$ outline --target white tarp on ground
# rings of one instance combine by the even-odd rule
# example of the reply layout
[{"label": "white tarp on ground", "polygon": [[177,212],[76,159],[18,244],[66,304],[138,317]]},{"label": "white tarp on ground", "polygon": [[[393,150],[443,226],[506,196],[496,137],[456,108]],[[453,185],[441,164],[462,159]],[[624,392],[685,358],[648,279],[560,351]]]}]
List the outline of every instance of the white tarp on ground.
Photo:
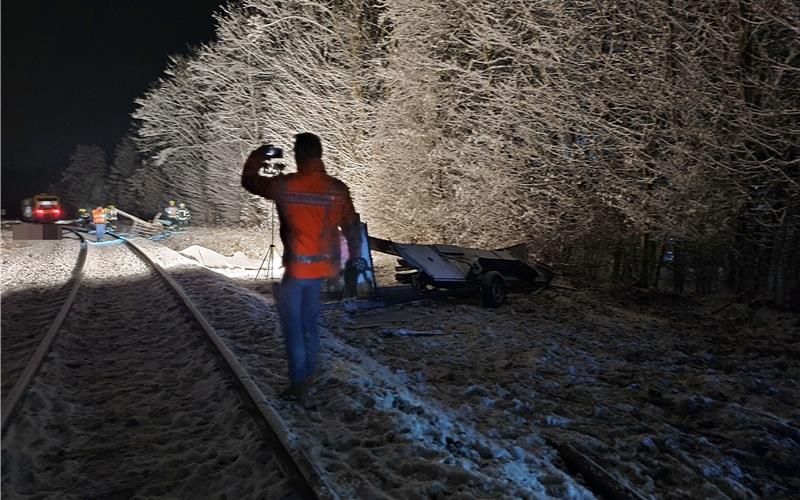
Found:
[{"label": "white tarp on ground", "polygon": [[206,267],[217,268],[230,268],[259,269],[261,261],[255,259],[251,259],[241,252],[235,252],[233,256],[226,256],[204,247],[196,245],[192,245],[181,251],[179,253],[185,256],[195,259],[202,265]]}]

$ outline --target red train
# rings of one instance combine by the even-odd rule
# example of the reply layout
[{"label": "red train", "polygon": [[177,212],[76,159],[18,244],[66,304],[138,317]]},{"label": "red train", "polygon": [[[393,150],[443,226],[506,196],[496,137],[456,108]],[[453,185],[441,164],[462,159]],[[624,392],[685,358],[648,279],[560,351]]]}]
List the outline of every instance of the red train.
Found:
[{"label": "red train", "polygon": [[54,222],[62,219],[64,215],[59,196],[41,193],[33,196],[22,201],[22,220],[32,222]]}]

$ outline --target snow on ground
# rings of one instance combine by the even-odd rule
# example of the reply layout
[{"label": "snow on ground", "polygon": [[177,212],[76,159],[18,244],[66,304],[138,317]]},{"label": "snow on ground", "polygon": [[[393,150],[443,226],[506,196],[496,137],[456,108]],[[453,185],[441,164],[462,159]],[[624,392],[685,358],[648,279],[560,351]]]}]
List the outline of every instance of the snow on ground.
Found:
[{"label": "snow on ground", "polygon": [[[237,229],[221,228],[199,228],[195,226],[188,226],[185,230],[171,233],[161,241],[164,245],[177,251],[183,250],[194,244],[199,245],[224,255],[231,256],[236,252],[240,252],[252,259],[262,260],[266,254],[273,240],[268,228]],[[282,253],[282,246],[279,238],[276,233],[274,241],[278,251]]]},{"label": "snow on ground", "polygon": [[[355,349],[331,333],[329,324],[323,334],[322,375],[303,405],[276,401],[276,407],[315,462],[320,465],[343,497],[372,498],[380,497],[407,498],[445,494],[467,498],[486,497],[498,498],[551,496],[573,498],[589,498],[590,494],[552,464],[545,450],[527,454],[486,436],[469,424],[460,422],[458,414],[423,396],[409,391],[406,374],[386,368],[359,349]],[[244,363],[265,394],[273,396],[286,385],[286,362],[273,304],[261,296],[245,291],[235,283],[215,274],[187,268],[176,269],[175,256],[149,242],[147,251],[158,254],[163,266],[172,269],[177,280],[207,315],[210,322]]]},{"label": "snow on ground", "polygon": [[[337,332],[348,344],[364,350],[385,367],[408,374],[408,390],[441,402],[485,434],[512,442],[530,435],[558,449],[568,444],[583,453],[638,492],[664,497],[708,497],[787,496],[796,492],[798,463],[798,368],[790,362],[798,355],[797,334],[789,334],[798,319],[786,317],[774,322],[779,331],[739,326],[732,320],[716,325],[693,315],[681,320],[603,305],[594,294],[581,292],[568,295],[548,292],[532,298],[512,297],[512,303],[494,312],[455,302],[403,307],[361,315],[349,326],[340,318]],[[442,336],[411,337],[391,335],[397,330],[442,331]]]},{"label": "snow on ground", "polygon": [[[477,470],[503,469],[511,485],[531,477],[529,467],[544,467],[528,457],[542,457],[565,470],[576,468],[575,460],[562,461],[553,450],[575,450],[604,468],[618,482],[642,494],[663,497],[792,497],[800,486],[796,471],[800,469],[800,367],[800,321],[797,316],[733,305],[714,315],[720,298],[701,300],[648,291],[550,291],[535,296],[512,296],[509,304],[497,310],[481,309],[476,302],[450,301],[402,305],[352,316],[328,311],[323,320],[331,333],[325,343],[330,364],[329,378],[366,386],[352,404],[391,408],[402,438],[417,441],[425,450],[447,451],[467,459]],[[390,275],[392,259],[375,259],[384,265],[378,276]],[[413,336],[413,332],[440,333],[444,335]],[[325,383],[313,397],[325,397]],[[437,438],[444,441],[442,449],[436,449]],[[521,460],[503,462],[507,455]]]},{"label": "snow on ground", "polygon": [[31,289],[52,286],[56,284],[62,284],[69,280],[80,249],[79,240],[75,237],[64,236],[63,240],[32,241],[24,240],[14,240],[11,236],[11,227],[2,229],[0,243],[0,257],[2,261],[2,267],[0,273],[0,290],[3,294],[15,288]]},{"label": "snow on ground", "polygon": [[[413,303],[351,316],[334,310],[323,314],[323,372],[303,404],[276,402],[276,408],[345,497],[575,497],[591,496],[581,484],[587,479],[596,492],[596,482],[570,450],[608,471],[614,483],[654,497],[789,497],[799,489],[800,451],[798,388],[800,344],[798,316],[752,311],[736,304],[713,316],[716,305],[657,293],[550,290],[534,296],[511,295],[510,304],[490,311],[469,300]],[[286,365],[268,280],[232,270],[208,271],[175,251],[197,244],[228,256],[239,250],[252,259],[262,258],[269,245],[269,232],[194,228],[146,245],[174,274],[269,397],[284,387]],[[378,276],[391,275],[391,259],[375,259],[388,266]]]}]

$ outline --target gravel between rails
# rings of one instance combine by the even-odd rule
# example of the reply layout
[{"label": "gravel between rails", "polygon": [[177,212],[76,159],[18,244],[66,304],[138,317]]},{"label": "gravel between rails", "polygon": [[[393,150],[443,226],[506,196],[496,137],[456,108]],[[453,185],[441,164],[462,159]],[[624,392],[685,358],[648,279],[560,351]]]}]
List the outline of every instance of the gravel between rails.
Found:
[{"label": "gravel between rails", "polygon": [[92,246],[83,284],[71,313],[3,441],[2,488],[9,497],[91,498],[130,497],[231,498],[282,497],[293,492],[265,441],[260,426],[247,411],[233,383],[190,316],[161,278],[122,245]]}]

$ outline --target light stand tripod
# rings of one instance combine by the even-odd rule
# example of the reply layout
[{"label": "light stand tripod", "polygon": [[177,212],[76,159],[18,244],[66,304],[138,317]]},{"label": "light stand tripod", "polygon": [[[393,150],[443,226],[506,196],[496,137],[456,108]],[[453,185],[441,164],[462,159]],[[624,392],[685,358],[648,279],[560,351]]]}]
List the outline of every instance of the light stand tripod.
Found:
[{"label": "light stand tripod", "polygon": [[[284,163],[271,163],[272,159],[283,158],[283,150],[270,145],[264,145],[257,150],[263,153],[264,162],[259,173],[268,177],[281,176],[285,168]],[[274,244],[275,236],[275,219],[276,203],[273,199],[270,212],[270,226],[271,238],[269,248],[259,268],[254,280],[257,280],[261,270],[267,261],[269,271],[269,279],[274,279],[275,254],[277,251]]]},{"label": "light stand tripod", "polygon": [[268,279],[274,279],[274,272],[275,254],[278,253],[274,244],[275,236],[275,202],[273,201],[271,206],[270,217],[270,226],[271,238],[268,250],[263,260],[254,279],[254,281],[258,279],[261,270],[266,262],[268,267]]}]

